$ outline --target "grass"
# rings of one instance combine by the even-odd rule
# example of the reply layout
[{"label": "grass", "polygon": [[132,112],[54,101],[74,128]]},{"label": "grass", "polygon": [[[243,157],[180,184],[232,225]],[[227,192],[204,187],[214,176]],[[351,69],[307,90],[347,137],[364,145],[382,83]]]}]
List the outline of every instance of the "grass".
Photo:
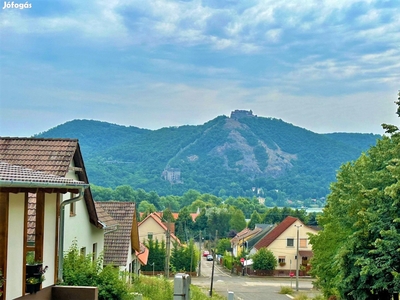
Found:
[{"label": "grass", "polygon": [[[135,277],[131,289],[131,293],[137,293],[142,294],[144,300],[173,300],[173,281],[168,280],[164,277],[153,277],[141,275],[140,277]],[[204,300],[208,299],[223,300],[227,298],[214,293],[211,299],[208,295],[208,291],[205,291],[198,287],[193,285],[192,284],[190,288],[191,292],[190,300]],[[133,295],[129,299],[135,299]]]},{"label": "grass", "polygon": [[283,294],[287,294],[292,295],[293,293],[293,289],[291,287],[285,286],[281,286],[280,292],[278,293]]}]

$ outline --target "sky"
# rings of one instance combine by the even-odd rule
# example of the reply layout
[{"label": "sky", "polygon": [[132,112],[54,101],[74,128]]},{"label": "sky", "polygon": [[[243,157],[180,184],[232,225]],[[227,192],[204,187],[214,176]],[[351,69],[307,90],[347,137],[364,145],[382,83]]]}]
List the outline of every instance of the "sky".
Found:
[{"label": "sky", "polygon": [[400,0],[192,0],[153,0],[149,1],[99,0],[32,0],[27,2],[9,1],[0,3],[0,136],[31,136],[74,119],[93,119],[122,125],[153,129],[174,126],[202,124],[221,115],[229,116],[231,111],[238,109],[252,110],[257,116],[277,118],[318,133],[337,132],[355,132],[384,134],[381,123],[399,125],[395,103],[400,84]]}]

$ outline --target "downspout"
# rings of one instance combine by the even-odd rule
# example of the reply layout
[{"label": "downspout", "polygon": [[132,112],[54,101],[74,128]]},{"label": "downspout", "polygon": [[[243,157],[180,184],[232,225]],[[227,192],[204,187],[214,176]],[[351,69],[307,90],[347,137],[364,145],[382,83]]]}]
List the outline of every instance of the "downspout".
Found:
[{"label": "downspout", "polygon": [[60,205],[60,221],[59,236],[58,257],[58,280],[56,280],[60,283],[63,282],[63,270],[64,240],[64,232],[65,210],[65,206],[72,203],[82,200],[84,195],[84,188],[80,190],[79,195],[76,197],[71,198],[62,202]]}]

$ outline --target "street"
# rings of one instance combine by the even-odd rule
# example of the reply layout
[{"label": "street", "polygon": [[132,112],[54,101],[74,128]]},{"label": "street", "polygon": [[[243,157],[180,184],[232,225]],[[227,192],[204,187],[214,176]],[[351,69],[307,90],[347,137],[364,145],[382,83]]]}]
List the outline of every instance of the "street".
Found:
[{"label": "street", "polygon": [[[239,276],[231,273],[215,262],[213,286],[213,293],[217,293],[224,296],[228,296],[229,291],[234,292],[234,300],[286,300],[291,299],[286,295],[278,294],[282,286],[292,286],[295,291],[296,281],[297,280],[284,277],[265,277]],[[201,277],[192,277],[192,284],[210,290],[211,284],[212,261],[207,261],[205,257],[202,257],[201,262]],[[312,280],[308,278],[299,278],[299,291],[310,291],[312,288]]]}]

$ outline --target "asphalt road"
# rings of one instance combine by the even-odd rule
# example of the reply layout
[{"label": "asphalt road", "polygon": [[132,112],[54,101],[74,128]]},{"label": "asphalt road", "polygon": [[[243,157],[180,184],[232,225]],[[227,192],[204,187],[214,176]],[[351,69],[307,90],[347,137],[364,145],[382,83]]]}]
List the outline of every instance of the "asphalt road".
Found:
[{"label": "asphalt road", "polygon": [[[234,300],[289,300],[290,296],[279,294],[282,286],[291,286],[295,291],[296,285],[296,280],[284,277],[263,277],[239,276],[231,273],[216,263],[214,269],[213,292],[227,297],[229,292],[234,292]],[[206,261],[206,258],[202,258],[201,277],[191,277],[192,284],[199,286],[209,291],[211,286],[212,261]],[[312,280],[308,278],[299,278],[299,291],[303,291],[309,293],[312,289]]]}]

